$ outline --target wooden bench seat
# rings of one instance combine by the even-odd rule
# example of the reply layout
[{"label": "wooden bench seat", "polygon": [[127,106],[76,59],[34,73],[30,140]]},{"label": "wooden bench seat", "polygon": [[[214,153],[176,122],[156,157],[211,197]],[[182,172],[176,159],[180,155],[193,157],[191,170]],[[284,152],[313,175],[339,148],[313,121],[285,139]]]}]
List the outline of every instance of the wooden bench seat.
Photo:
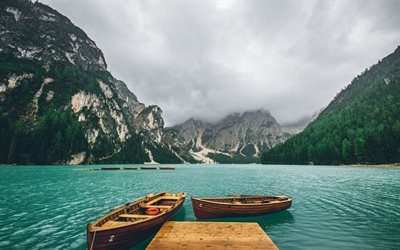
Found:
[{"label": "wooden bench seat", "polygon": [[148,205],[144,207],[147,208],[158,208],[165,209],[169,209],[173,206],[163,205]]},{"label": "wooden bench seat", "polygon": [[181,197],[167,196],[162,196],[160,197],[159,197],[155,199],[150,201],[149,204],[158,202],[158,201],[166,199],[167,200],[179,200],[180,198]]},{"label": "wooden bench seat", "polygon": [[106,222],[99,228],[112,228],[122,226],[129,224],[131,224],[131,222],[128,222],[114,221],[111,220]]},{"label": "wooden bench seat", "polygon": [[178,200],[181,198],[176,196],[175,197],[173,196],[164,196],[159,198],[164,199],[174,199]]},{"label": "wooden bench seat", "polygon": [[155,216],[153,215],[149,215],[133,214],[122,214],[118,216],[121,218],[128,218],[141,219],[141,218],[145,219],[150,218]]}]

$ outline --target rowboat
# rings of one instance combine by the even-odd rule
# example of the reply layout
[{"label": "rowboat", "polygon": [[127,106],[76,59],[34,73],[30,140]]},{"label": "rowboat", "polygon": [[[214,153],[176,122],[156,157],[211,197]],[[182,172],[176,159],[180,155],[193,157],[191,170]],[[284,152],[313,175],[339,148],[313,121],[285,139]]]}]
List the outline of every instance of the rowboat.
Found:
[{"label": "rowboat", "polygon": [[158,168],[156,167],[142,167],[139,169],[144,170],[155,170]]},{"label": "rowboat", "polygon": [[137,167],[124,167],[123,170],[137,170]]},{"label": "rowboat", "polygon": [[159,167],[160,170],[174,170],[177,168],[173,167]]},{"label": "rowboat", "polygon": [[255,216],[285,210],[289,208],[293,200],[285,196],[246,196],[242,195],[238,196],[217,198],[198,198],[192,197],[192,205],[195,215],[199,219],[220,218],[227,217],[236,217]]},{"label": "rowboat", "polygon": [[162,225],[176,214],[182,206],[186,197],[184,192],[175,194],[166,192],[163,192],[155,195],[151,194],[144,197],[126,204],[114,208],[112,212],[87,225],[87,245],[89,250],[96,249],[127,249],[142,241],[159,229]]},{"label": "rowboat", "polygon": [[118,167],[102,167],[101,170],[120,170],[120,168]]}]

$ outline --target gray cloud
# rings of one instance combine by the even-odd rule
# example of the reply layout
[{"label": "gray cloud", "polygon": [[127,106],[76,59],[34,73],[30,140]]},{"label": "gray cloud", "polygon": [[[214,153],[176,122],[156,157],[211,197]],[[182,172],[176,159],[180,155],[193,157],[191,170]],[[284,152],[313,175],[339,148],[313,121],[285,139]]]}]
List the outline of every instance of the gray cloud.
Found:
[{"label": "gray cloud", "polygon": [[167,126],[179,123],[191,117],[215,120],[229,113],[262,108],[269,110],[281,122],[292,121],[322,108],[359,73],[393,51],[400,42],[400,2],[395,0],[371,1],[178,1],[85,1],[41,0],[67,16],[93,39],[103,51],[110,69],[114,76],[124,81],[143,103],[159,105],[163,110]]}]

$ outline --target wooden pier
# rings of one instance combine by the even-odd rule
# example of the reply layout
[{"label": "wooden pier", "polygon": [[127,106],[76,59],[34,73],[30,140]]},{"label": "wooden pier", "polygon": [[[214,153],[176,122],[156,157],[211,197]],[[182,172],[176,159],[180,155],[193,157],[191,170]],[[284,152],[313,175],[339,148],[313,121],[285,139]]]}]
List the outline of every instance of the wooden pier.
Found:
[{"label": "wooden pier", "polygon": [[201,249],[252,249],[277,250],[277,247],[257,223],[223,222],[181,222],[169,221],[171,222],[166,222],[148,246],[146,250],[165,249],[177,250],[186,249],[194,250]]}]

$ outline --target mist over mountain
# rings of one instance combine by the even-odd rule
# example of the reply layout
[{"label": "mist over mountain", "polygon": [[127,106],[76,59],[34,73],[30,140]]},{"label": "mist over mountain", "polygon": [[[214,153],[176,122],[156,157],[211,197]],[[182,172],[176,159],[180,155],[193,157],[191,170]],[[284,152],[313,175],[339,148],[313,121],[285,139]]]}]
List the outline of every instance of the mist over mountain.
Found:
[{"label": "mist over mountain", "polygon": [[123,79],[129,88],[145,104],[155,104],[163,109],[163,117],[167,126],[178,125],[191,118],[216,121],[232,113],[267,108],[281,124],[296,121],[307,115],[311,115],[317,110],[328,105],[332,97],[337,93],[361,71],[392,51],[399,42],[399,14],[400,2],[392,0],[366,1],[223,1],[74,1],[40,0],[66,15],[89,35],[102,49],[107,60],[108,67],[116,78]]},{"label": "mist over mountain", "polygon": [[285,164],[329,164],[333,165],[342,164],[373,164],[394,163],[400,161],[400,46],[395,51],[364,71],[355,77],[349,85],[336,95],[330,103],[308,127],[282,144],[264,153],[262,159],[262,163]]},{"label": "mist over mountain", "polygon": [[0,135],[2,139],[0,145],[0,163],[37,164],[65,163],[76,164],[82,163],[165,162],[181,162],[162,140],[164,123],[161,109],[157,106],[146,106],[128,89],[124,82],[117,80],[108,72],[103,53],[87,35],[67,18],[48,6],[26,0],[5,0],[0,2]]},{"label": "mist over mountain", "polygon": [[176,133],[175,137],[180,138],[179,145],[174,145],[181,148],[181,151],[189,152],[196,160],[209,163],[214,162],[257,162],[261,152],[265,151],[284,141],[292,135],[285,132],[270,113],[265,110],[257,110],[255,111],[249,111],[241,113],[233,113],[215,122],[208,122],[194,119],[190,119],[183,123],[168,129],[168,133]]},{"label": "mist over mountain", "polygon": [[[386,90],[379,89],[383,78],[386,88],[396,86],[398,50],[356,78],[351,85],[341,92],[324,111],[312,114],[322,102],[315,99],[326,99],[325,87],[335,92],[342,74],[351,74],[357,67],[361,52],[365,62],[369,62],[394,41],[392,23],[395,19],[392,8],[382,8],[385,15],[373,18],[368,30],[357,34],[363,37],[379,27],[389,25],[381,35],[387,43],[376,45],[370,54],[362,50],[342,51],[343,44],[331,44],[331,50],[324,50],[316,45],[314,49],[327,57],[314,57],[302,38],[290,47],[290,53],[270,57],[261,42],[266,39],[248,34],[242,45],[246,47],[244,55],[264,55],[256,58],[235,57],[238,44],[231,44],[226,52],[216,38],[213,49],[192,47],[177,55],[184,47],[172,45],[205,45],[201,42],[192,43],[182,34],[182,41],[176,40],[168,27],[177,27],[167,22],[175,11],[184,7],[191,14],[192,5],[167,5],[166,16],[157,19],[155,6],[150,4],[125,3],[134,8],[136,17],[147,21],[149,28],[133,22],[135,35],[145,35],[152,44],[137,40],[134,46],[117,46],[121,41],[129,43],[131,38],[117,32],[111,49],[103,36],[99,41],[113,54],[116,48],[125,51],[118,58],[122,64],[112,63],[131,85],[117,79],[111,72],[103,53],[92,39],[66,17],[47,5],[27,0],[5,0],[0,3],[0,137],[0,162],[23,164],[134,163],[228,162],[257,162],[262,152],[267,151],[270,156],[282,148],[281,143],[295,146],[296,157],[285,159],[308,160],[323,155],[321,147],[334,154],[323,160],[318,159],[314,162],[329,162],[340,158],[340,162],[382,162],[385,157],[382,151],[378,161],[367,157],[373,154],[367,145],[374,143],[381,145],[383,141],[392,142],[388,135],[396,136],[392,122],[393,113],[381,112],[391,118],[388,122],[376,127],[384,119],[363,115],[377,113],[365,99],[390,101],[388,106],[393,106]],[[307,133],[315,135],[315,124],[323,124],[317,130],[329,135],[335,130],[335,138],[328,142],[324,138],[300,139]],[[149,96],[154,97],[167,112],[171,124],[179,124],[165,130],[165,116],[159,106],[145,104],[138,99],[150,100]],[[200,12],[210,10],[225,11],[228,18],[238,7],[235,2],[227,8],[207,3]],[[316,14],[317,6],[303,9],[310,12],[308,29],[320,19]],[[363,127],[344,132],[331,127],[337,123]],[[93,33],[91,22],[100,20],[84,15],[85,26]],[[192,31],[179,17],[172,24],[183,24],[183,30]],[[221,37],[218,28],[204,37]],[[348,45],[357,44],[354,36],[343,40]],[[245,14],[258,4],[248,6],[237,13]],[[105,2],[93,8],[103,11],[109,3]],[[281,124],[267,111],[259,107],[269,107]],[[373,11],[375,4],[366,4],[366,12]],[[328,63],[328,58],[342,66],[336,68]],[[49,1],[60,10],[64,3]],[[372,127],[365,128],[368,119],[375,122]],[[321,3],[322,13],[330,13],[325,5]],[[209,27],[211,23],[202,23],[196,28]],[[106,10],[118,14],[120,2],[115,9]],[[396,100],[397,89],[393,88],[391,96]],[[138,89],[140,99],[129,89]],[[240,70],[232,62],[242,61]],[[121,73],[128,64],[130,74]],[[338,28],[334,32],[339,38],[342,31]],[[369,108],[360,112],[360,103]],[[204,20],[193,14],[193,20]],[[309,143],[316,139],[318,147]],[[335,57],[341,53],[346,60]],[[96,36],[106,32],[93,32]],[[298,139],[302,142],[301,146],[295,143]],[[88,6],[77,1],[76,5]],[[301,64],[305,57],[308,64]],[[357,58],[357,65],[350,61]],[[281,37],[276,41],[287,41]],[[339,8],[347,6],[340,3]],[[191,116],[197,118],[185,120]]]},{"label": "mist over mountain", "polygon": [[313,113],[312,115],[307,115],[295,121],[283,123],[281,125],[282,129],[286,132],[293,135],[299,133],[305,128],[306,128],[308,124],[315,120],[323,109]]}]

